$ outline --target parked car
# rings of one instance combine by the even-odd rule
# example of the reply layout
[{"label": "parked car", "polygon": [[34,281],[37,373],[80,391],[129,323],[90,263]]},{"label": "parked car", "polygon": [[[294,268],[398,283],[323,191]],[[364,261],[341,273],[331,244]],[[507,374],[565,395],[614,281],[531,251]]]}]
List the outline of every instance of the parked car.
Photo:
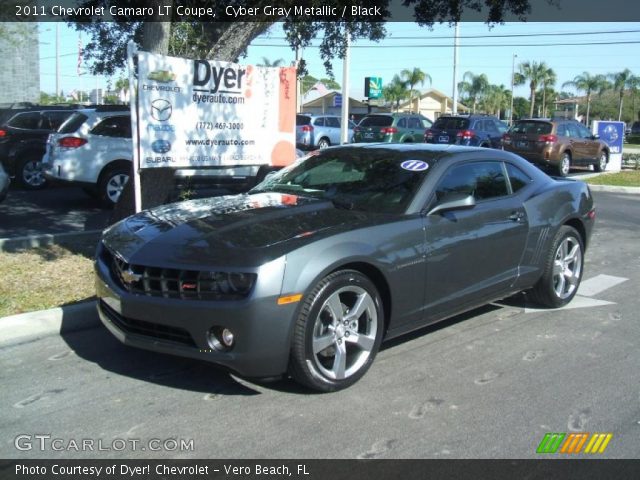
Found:
[{"label": "parked car", "polygon": [[424,133],[425,129],[430,128],[432,123],[429,119],[419,114],[393,113],[388,114],[374,114],[365,116],[359,123],[354,132],[354,142],[359,143],[383,142],[392,143],[414,143],[423,142]]},{"label": "parked car", "polygon": [[7,171],[11,176],[15,176],[19,185],[26,189],[39,189],[46,187],[46,181],[42,173],[42,165],[41,161],[46,149],[46,142],[49,134],[56,131],[59,126],[73,113],[74,109],[62,107],[34,109],[29,108],[10,117],[8,121],[0,127],[0,162],[4,164]]},{"label": "parked car", "polygon": [[640,135],[640,121],[635,121],[631,126],[629,132],[630,135]]},{"label": "parked car", "polygon": [[531,162],[541,166],[553,168],[557,174],[564,177],[570,172],[571,166],[584,166],[593,165],[596,172],[604,171],[609,160],[609,147],[579,122],[571,120],[560,120],[529,119],[516,121],[502,139],[503,149],[518,154]]},{"label": "parked car", "polygon": [[428,143],[445,144],[455,144],[469,146],[475,146],[495,148],[501,148],[501,142],[503,134],[507,132],[508,126],[496,117],[488,115],[474,115],[443,115],[437,118],[431,128],[427,129],[424,136],[424,141]]},{"label": "parked car", "polygon": [[[332,145],[341,145],[341,120],[339,116],[330,115],[296,114],[296,143],[299,148],[308,149],[322,149]],[[349,121],[348,138],[351,142],[353,135],[354,123]]]},{"label": "parked car", "polygon": [[275,377],[289,373],[302,384],[322,392],[346,388],[363,376],[373,361],[381,342],[522,290],[530,290],[530,297],[541,305],[555,308],[568,304],[577,292],[582,277],[584,253],[588,246],[595,218],[592,196],[585,182],[554,179],[518,156],[499,150],[454,146],[420,145],[355,145],[327,148],[270,176],[247,194],[205,199],[167,205],[138,213],[104,231],[96,259],[98,309],[102,322],[120,341],[135,347],[213,362],[248,377]]},{"label": "parked car", "polygon": [[49,135],[46,153],[43,159],[43,170],[46,178],[59,182],[67,182],[83,186],[88,193],[95,194],[105,206],[111,206],[115,204],[130,176],[132,156],[130,107],[120,106],[104,106],[76,111],[61,125],[57,132]]},{"label": "parked car", "polygon": [[1,163],[0,166],[0,203],[6,198],[10,183],[10,178],[3,168]]}]

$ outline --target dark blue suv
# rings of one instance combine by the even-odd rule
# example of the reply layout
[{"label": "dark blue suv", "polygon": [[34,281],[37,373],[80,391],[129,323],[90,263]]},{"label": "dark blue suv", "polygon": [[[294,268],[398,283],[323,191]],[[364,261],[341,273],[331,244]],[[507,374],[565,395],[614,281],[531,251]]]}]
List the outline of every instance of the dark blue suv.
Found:
[{"label": "dark blue suv", "polygon": [[502,136],[508,129],[507,125],[501,121],[496,117],[488,115],[461,115],[457,116],[449,115],[442,115],[435,122],[430,129],[426,130],[425,135],[425,142],[439,144],[455,144],[469,146],[478,146],[490,148],[501,148],[501,140]]}]

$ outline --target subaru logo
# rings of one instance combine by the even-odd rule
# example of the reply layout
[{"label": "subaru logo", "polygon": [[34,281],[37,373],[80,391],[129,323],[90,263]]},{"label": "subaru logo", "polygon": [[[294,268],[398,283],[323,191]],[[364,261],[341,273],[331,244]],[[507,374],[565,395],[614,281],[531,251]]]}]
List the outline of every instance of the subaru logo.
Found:
[{"label": "subaru logo", "polygon": [[170,102],[164,99],[157,99],[151,102],[151,115],[155,120],[160,121],[167,121],[171,117],[172,111],[172,106]]},{"label": "subaru logo", "polygon": [[160,139],[155,141],[151,144],[151,148],[155,153],[162,154],[169,152],[171,149],[171,144],[168,140]]}]

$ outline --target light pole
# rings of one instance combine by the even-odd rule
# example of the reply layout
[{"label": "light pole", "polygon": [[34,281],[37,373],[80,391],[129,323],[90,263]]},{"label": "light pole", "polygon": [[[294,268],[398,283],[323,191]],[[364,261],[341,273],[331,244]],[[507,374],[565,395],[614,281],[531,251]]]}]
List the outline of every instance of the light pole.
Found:
[{"label": "light pole", "polygon": [[515,59],[517,58],[517,54],[513,54],[512,59],[511,83],[511,98],[510,103],[509,122],[509,126],[512,126],[513,120],[514,93],[514,89],[515,63]]},{"label": "light pole", "polygon": [[456,22],[455,25],[454,44],[453,69],[453,99],[452,114],[457,115],[458,96],[457,79],[458,48],[459,23]]}]

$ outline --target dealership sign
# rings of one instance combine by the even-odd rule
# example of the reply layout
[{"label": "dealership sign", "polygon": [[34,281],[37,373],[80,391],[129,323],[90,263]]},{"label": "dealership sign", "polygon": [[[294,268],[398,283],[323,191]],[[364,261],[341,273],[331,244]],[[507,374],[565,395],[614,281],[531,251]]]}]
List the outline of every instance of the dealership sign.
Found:
[{"label": "dealership sign", "polygon": [[382,77],[365,77],[365,97],[372,99],[378,99],[382,97]]},{"label": "dealership sign", "polygon": [[192,60],[138,52],[138,104],[139,168],[212,166],[283,165],[290,163],[295,159],[296,72],[294,68],[273,68],[206,60]]},{"label": "dealership sign", "polygon": [[593,133],[598,135],[602,141],[608,144],[611,155],[612,154],[618,154],[622,153],[624,134],[624,130],[625,126],[624,122],[612,121],[595,121],[593,127]]}]

